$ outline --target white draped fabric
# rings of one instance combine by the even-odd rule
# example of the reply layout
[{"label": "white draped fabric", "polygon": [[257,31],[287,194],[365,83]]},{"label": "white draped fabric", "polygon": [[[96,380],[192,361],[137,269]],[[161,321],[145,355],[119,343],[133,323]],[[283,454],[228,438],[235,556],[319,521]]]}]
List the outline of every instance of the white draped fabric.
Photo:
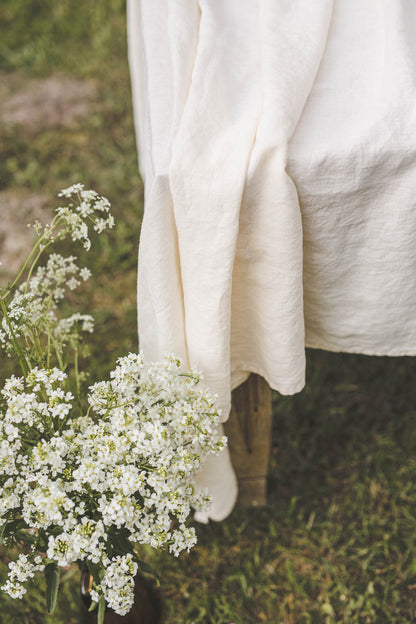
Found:
[{"label": "white draped fabric", "polygon": [[[262,375],[274,389],[286,395],[301,391],[305,381],[304,345],[331,350],[386,355],[416,355],[416,2],[409,0],[128,0],[129,55],[140,170],[145,183],[145,210],[139,250],[138,303],[140,345],[149,361],[172,351],[204,372],[205,384],[218,394],[225,421],[229,413],[231,389],[243,382],[251,371]],[[236,485],[227,453],[208,462],[200,476],[201,484],[208,483],[215,498],[210,517],[222,520],[235,502]]]}]

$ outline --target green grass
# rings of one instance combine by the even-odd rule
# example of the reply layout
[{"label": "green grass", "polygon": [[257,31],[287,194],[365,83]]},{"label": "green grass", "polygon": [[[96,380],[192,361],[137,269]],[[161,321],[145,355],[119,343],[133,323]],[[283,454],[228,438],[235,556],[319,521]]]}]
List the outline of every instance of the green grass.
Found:
[{"label": "green grass", "polygon": [[[308,368],[311,378],[305,391],[293,399],[274,396],[273,450],[268,509],[235,511],[227,522],[199,529],[199,546],[183,562],[188,574],[173,569],[169,598],[172,609],[169,622],[221,622],[315,623],[325,622],[366,623],[411,622],[415,620],[416,603],[415,496],[414,483],[416,475],[414,409],[413,402],[415,365],[412,359],[379,359],[317,352],[308,353]],[[176,615],[178,600],[184,608]],[[167,561],[161,556],[166,574]]]},{"label": "green grass", "polygon": [[[330,624],[402,624],[416,621],[416,493],[415,360],[411,358],[374,358],[312,351],[308,353],[308,384],[304,391],[295,397],[274,397],[274,420],[268,508],[237,510],[224,523],[198,526],[199,543],[190,554],[175,559],[163,553],[148,554],[153,566],[160,570],[168,624],[257,624]],[[92,379],[104,378],[118,356],[136,348],[136,260],[142,208],[142,187],[138,178],[127,64],[124,1],[3,0],[0,6],[0,69],[2,79],[13,78],[13,89],[18,90],[30,79],[64,75],[92,81],[97,85],[88,116],[67,126],[29,129],[10,124],[3,126],[0,138],[0,190],[48,194],[53,207],[58,189],[80,180],[111,199],[118,226],[88,254],[79,254],[94,270],[93,282],[71,303],[95,314],[97,328],[88,365]],[[75,624],[83,620],[78,594],[79,574],[72,569],[62,586],[57,614],[46,616],[42,581],[33,585],[26,598],[18,603],[0,595],[0,624],[19,622],[26,624]],[[0,563],[0,577],[4,579],[6,556],[3,552]],[[0,371],[3,377],[9,369],[3,359]]]}]

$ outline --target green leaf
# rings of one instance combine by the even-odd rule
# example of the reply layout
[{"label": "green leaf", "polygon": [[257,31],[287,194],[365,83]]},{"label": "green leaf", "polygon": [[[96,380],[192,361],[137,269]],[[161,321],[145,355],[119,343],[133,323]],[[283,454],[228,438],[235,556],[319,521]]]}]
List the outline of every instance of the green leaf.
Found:
[{"label": "green leaf", "polygon": [[100,596],[98,604],[97,623],[98,624],[103,624],[105,612],[106,604],[105,600],[103,596]]},{"label": "green leaf", "polygon": [[103,577],[105,571],[103,570],[102,565],[96,564],[88,560],[84,560],[83,562],[83,566],[88,568],[89,573],[93,576],[94,582],[99,582]]},{"label": "green leaf", "polygon": [[5,535],[7,524],[8,523],[5,523],[1,526],[0,531],[0,545],[3,544],[6,538]]},{"label": "green leaf", "polygon": [[328,602],[326,602],[321,605],[321,610],[323,613],[328,615],[332,617],[335,617],[335,613],[333,608],[331,604]]},{"label": "green leaf", "polygon": [[57,563],[49,563],[45,568],[44,572],[46,581],[46,594],[47,610],[49,614],[53,613],[56,605],[59,586],[60,570],[56,564]]},{"label": "green leaf", "polygon": [[8,538],[12,537],[14,542],[21,537],[18,534],[20,530],[27,528],[25,521],[20,518],[18,518],[5,523],[0,530],[0,544],[4,543]]},{"label": "green leaf", "polygon": [[158,587],[160,584],[160,579],[157,573],[150,565],[145,562],[138,559],[136,559],[139,569],[143,572],[151,575],[156,579]]},{"label": "green leaf", "polygon": [[19,531],[17,535],[18,540],[20,540],[26,543],[32,544],[37,540],[37,536],[23,531]]},{"label": "green leaf", "polygon": [[88,612],[93,612],[96,608],[98,603],[96,602],[92,602],[88,610]]},{"label": "green leaf", "polygon": [[118,529],[111,532],[111,542],[113,549],[113,553],[122,554],[126,554],[131,552],[132,548],[132,544],[129,539],[130,531],[122,528],[123,529]]}]

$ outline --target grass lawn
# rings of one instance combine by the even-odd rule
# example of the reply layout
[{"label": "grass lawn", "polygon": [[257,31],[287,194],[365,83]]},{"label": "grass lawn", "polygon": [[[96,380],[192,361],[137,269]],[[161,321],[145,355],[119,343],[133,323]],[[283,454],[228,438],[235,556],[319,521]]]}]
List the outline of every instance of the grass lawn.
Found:
[{"label": "grass lawn", "polygon": [[[312,351],[308,352],[308,382],[305,391],[294,397],[274,397],[274,419],[268,508],[237,510],[224,523],[197,526],[199,541],[191,553],[175,559],[164,553],[145,553],[152,565],[160,571],[168,624],[328,624],[407,624],[416,620],[416,400],[416,360],[411,358],[377,358]],[[79,253],[93,271],[93,281],[70,303],[95,315],[96,327],[88,366],[92,381],[106,376],[118,356],[136,348],[136,261],[142,206],[142,186],[138,177],[127,62],[124,0],[62,0],[2,0],[0,7],[0,151],[0,213],[10,219],[14,239],[24,250],[25,238],[10,206],[22,206],[19,222],[34,203],[44,215],[57,204],[56,195],[60,189],[80,180],[111,200],[118,226],[88,253]],[[33,585],[24,600],[17,602],[0,595],[0,624],[78,624],[84,617],[78,597],[79,572],[71,568],[63,579],[58,611],[46,617],[42,580]],[[7,556],[3,551],[0,558],[0,579],[5,577]],[[2,379],[11,371],[3,355],[0,370]]]}]

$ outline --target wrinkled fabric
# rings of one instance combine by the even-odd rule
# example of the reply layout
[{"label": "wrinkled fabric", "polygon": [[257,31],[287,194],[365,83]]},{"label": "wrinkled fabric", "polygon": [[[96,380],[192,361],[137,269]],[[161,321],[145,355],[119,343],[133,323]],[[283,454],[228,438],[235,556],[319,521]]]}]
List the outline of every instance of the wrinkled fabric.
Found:
[{"label": "wrinkled fabric", "polygon": [[[129,57],[140,171],[145,183],[145,209],[139,249],[138,312],[140,345],[149,361],[172,351],[203,372],[206,386],[218,394],[224,421],[229,415],[231,390],[255,371],[283,395],[301,391],[305,378],[305,345],[331,350],[386,355],[416,354],[416,250],[416,169],[414,139],[416,128],[416,8],[412,0],[255,0],[128,0]],[[201,486],[208,484],[215,499],[209,516],[219,521],[231,511],[236,497],[236,484],[227,453],[210,460],[198,478]]]}]

